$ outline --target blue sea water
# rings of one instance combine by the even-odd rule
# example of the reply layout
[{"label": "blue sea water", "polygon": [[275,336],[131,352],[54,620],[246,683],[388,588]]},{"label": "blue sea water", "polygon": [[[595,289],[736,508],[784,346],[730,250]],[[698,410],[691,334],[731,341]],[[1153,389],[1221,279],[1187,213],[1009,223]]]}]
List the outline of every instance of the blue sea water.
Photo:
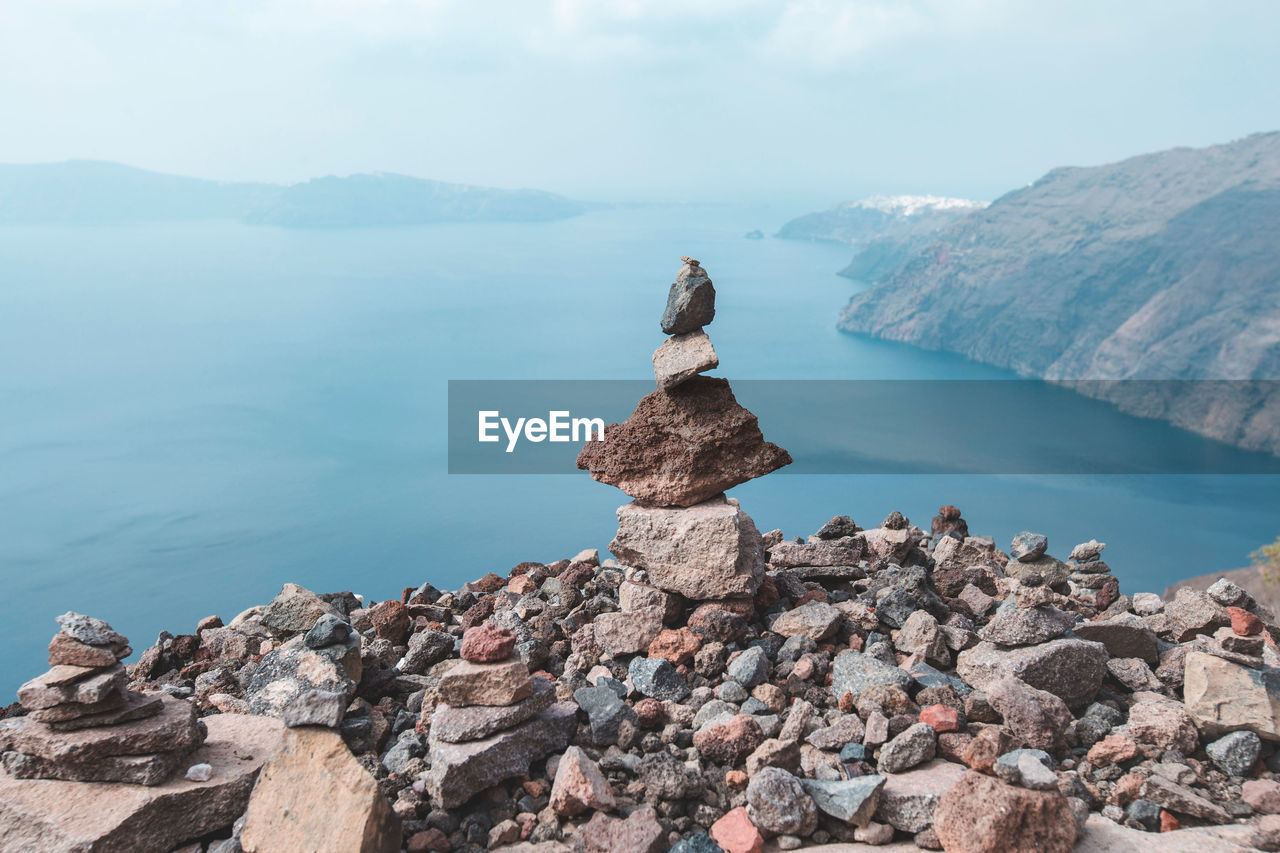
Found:
[{"label": "blue sea water", "polygon": [[[107,619],[141,650],[162,630],[190,632],[199,618],[216,612],[226,620],[292,581],[320,591],[351,589],[380,600],[427,580],[444,589],[528,559],[548,561],[609,543],[622,494],[585,476],[452,476],[446,473],[446,389],[448,379],[645,379],[661,333],[656,323],[681,254],[701,258],[720,294],[711,333],[726,376],[736,379],[996,379],[1008,374],[947,355],[840,334],[834,320],[854,284],[835,275],[850,253],[837,245],[742,238],[749,229],[772,231],[797,210],[691,205],[616,208],[554,223],[305,231],[216,222],[105,227],[0,228],[0,565],[8,604],[0,624],[0,693],[41,670],[54,616],[71,608]],[[1280,491],[1273,476],[807,476],[765,477],[733,490],[760,527],[802,536],[838,512],[872,525],[897,508],[925,527],[940,504],[958,504],[975,533],[993,535],[1002,546],[1022,528],[1044,532],[1058,555],[1091,536],[1110,543],[1106,556],[1127,591],[1156,590],[1186,575],[1240,567],[1251,550],[1280,534]],[[945,424],[902,423],[922,444],[941,440]],[[1169,428],[1150,422],[1151,441],[1162,441]]]}]

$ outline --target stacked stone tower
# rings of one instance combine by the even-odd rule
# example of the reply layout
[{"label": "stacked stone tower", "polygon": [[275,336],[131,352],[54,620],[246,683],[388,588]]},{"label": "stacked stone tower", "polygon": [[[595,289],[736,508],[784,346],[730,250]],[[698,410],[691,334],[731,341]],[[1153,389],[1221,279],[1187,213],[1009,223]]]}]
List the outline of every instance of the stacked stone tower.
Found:
[{"label": "stacked stone tower", "polygon": [[704,329],[715,317],[715,288],[697,259],[681,258],[685,262],[669,292],[660,327],[671,336],[652,355],[657,390],[643,398],[627,421],[606,427],[603,441],[587,443],[576,462],[597,480],[619,487],[635,500],[618,509],[619,531],[609,548],[621,563],[642,571],[651,587],[695,601],[724,601],[731,606],[749,608],[765,572],[766,557],[760,533],[736,500],[724,496],[725,490],[791,463],[789,453],[764,439],[755,415],[738,404],[727,380],[699,375],[718,366],[718,358]]}]

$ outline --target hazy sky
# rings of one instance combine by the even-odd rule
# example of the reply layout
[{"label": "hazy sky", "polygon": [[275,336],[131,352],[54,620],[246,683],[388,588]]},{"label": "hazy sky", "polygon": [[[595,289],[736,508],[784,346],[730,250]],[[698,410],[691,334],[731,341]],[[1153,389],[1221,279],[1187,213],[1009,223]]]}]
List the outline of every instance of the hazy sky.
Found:
[{"label": "hazy sky", "polygon": [[1280,3],[1270,0],[1104,0],[649,0],[185,0],[0,0],[0,163],[96,158],[203,177],[280,181],[375,170],[497,186],[533,186],[596,199],[804,199],[823,204],[876,192],[928,192],[989,199],[1058,165],[1096,163],[1177,145],[1203,145],[1280,127]]}]

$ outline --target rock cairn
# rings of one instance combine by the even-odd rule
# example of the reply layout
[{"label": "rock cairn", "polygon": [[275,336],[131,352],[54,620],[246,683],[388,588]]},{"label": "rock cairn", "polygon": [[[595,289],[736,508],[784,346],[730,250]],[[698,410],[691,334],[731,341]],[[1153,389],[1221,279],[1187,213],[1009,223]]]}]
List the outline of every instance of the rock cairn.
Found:
[{"label": "rock cairn", "polygon": [[629,568],[626,617],[602,629],[607,642],[620,651],[619,643],[644,648],[682,600],[728,602],[727,606],[748,612],[766,571],[763,540],[751,518],[724,491],[792,462],[786,451],[764,440],[755,416],[737,403],[727,380],[699,376],[720,364],[704,328],[715,318],[715,288],[697,259],[683,258],[684,264],[671,286],[660,326],[670,336],[652,355],[657,391],[643,398],[627,421],[606,427],[603,441],[587,443],[576,462],[597,480],[616,486],[635,499],[618,510],[619,530],[609,549]]},{"label": "rock cairn", "polygon": [[50,670],[19,687],[18,700],[26,715],[0,722],[0,762],[16,778],[124,782],[155,786],[167,780],[205,739],[205,728],[197,721],[194,705],[159,693],[145,694],[128,689],[128,678],[120,659],[132,653],[127,640],[101,620],[71,612],[57,618],[60,629],[49,645]]},{"label": "rock cairn", "polygon": [[525,774],[531,763],[566,748],[576,726],[577,707],[571,703],[554,703],[555,691],[550,680],[530,675],[527,664],[515,654],[516,634],[488,622],[465,631],[460,648],[461,660],[441,675],[438,688],[438,703],[429,717],[430,769],[425,776],[425,788],[445,809],[459,806],[476,794],[504,780]]}]

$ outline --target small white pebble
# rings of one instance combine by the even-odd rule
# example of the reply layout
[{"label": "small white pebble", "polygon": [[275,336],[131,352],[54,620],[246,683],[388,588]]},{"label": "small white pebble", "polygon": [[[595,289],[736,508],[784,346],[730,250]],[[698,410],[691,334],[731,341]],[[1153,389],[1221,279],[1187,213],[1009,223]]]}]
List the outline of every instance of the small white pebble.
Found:
[{"label": "small white pebble", "polygon": [[191,766],[186,772],[185,777],[188,781],[202,782],[206,782],[212,777],[213,769],[209,763],[200,763]]}]

